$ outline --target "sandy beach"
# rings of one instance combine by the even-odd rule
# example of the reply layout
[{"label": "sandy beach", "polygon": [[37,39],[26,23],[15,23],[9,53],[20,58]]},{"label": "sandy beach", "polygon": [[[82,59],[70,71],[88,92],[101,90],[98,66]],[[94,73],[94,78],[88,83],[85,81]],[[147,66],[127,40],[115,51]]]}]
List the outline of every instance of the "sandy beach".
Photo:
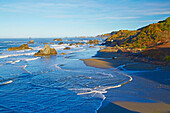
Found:
[{"label": "sandy beach", "polygon": [[[121,87],[113,89],[109,89],[107,94],[106,95],[106,99],[103,103],[102,107],[97,111],[100,113],[139,113],[137,112],[144,113],[169,113],[170,111],[170,95],[169,88],[170,90],[168,77],[170,68],[167,66],[162,67],[164,66],[150,64],[139,62],[135,62],[129,58],[125,57],[120,57],[117,59],[94,58],[90,59],[82,59],[82,60],[87,66],[91,66],[93,67],[106,69],[107,68],[116,68],[121,70],[119,71],[126,70],[123,72],[130,72],[129,74],[134,79],[130,83],[126,84]],[[134,71],[135,73],[132,72]]]}]

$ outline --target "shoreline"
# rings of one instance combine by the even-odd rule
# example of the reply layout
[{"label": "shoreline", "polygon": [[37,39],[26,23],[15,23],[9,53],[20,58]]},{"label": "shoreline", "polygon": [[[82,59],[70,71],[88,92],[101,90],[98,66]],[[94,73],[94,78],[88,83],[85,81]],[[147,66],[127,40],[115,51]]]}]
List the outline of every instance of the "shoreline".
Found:
[{"label": "shoreline", "polygon": [[[154,79],[153,75],[156,73],[159,73],[155,76],[162,77],[158,74],[162,73],[168,75],[170,68],[165,66],[165,67],[158,65],[151,64],[140,62],[135,62],[129,58],[122,56],[124,57],[119,57],[119,59],[101,59],[97,58],[85,59],[80,59],[88,66],[105,69],[110,68],[116,68],[120,66],[124,66],[122,67],[125,68],[125,72],[128,71],[140,71],[136,73],[132,75],[131,75],[134,79],[133,81],[118,88],[108,89],[106,96],[105,94],[106,99],[102,102],[102,105],[97,112],[100,113],[111,113],[109,112],[122,113],[127,112],[131,113],[135,113],[140,112],[144,113],[151,112],[149,113],[156,112],[166,113],[170,111],[170,101],[159,97],[159,95],[169,97],[167,94],[170,94],[167,90],[170,90],[169,83],[165,84],[163,83],[164,81],[163,80],[160,82]],[[148,89],[143,89],[150,83],[154,83],[149,86],[150,87],[157,87],[152,89],[154,91],[147,94],[150,96],[144,96],[139,93],[146,93],[150,90]],[[133,89],[134,88],[135,88],[133,93],[138,93],[140,94],[134,96],[132,93],[132,95],[130,94],[131,99],[127,99],[129,98],[128,94],[132,92],[128,91]],[[161,90],[164,89],[162,94],[158,91],[155,90]],[[143,81],[144,83],[139,84],[138,81]],[[143,76],[144,73],[150,77],[144,76]],[[146,100],[146,103],[141,101]],[[118,90],[117,95],[115,92]],[[122,97],[118,96],[122,94]],[[116,99],[116,96],[120,98]],[[150,110],[151,107],[154,110]],[[166,80],[168,76],[165,77]],[[137,90],[135,89],[140,88]],[[169,70],[168,71],[168,72],[165,71]],[[146,71],[144,72],[141,71]],[[130,85],[133,84],[132,86]],[[156,96],[153,95],[155,94]]]}]

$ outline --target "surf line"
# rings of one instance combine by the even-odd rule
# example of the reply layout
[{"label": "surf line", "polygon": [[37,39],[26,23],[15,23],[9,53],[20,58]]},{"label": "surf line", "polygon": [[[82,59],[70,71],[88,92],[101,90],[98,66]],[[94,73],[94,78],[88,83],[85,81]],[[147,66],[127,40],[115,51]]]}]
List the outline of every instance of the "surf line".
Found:
[{"label": "surf line", "polygon": [[[95,90],[88,92],[81,93],[77,93],[77,95],[89,94],[94,93],[107,93],[106,89],[107,90],[108,89],[117,88],[122,86],[132,81],[134,79],[132,77],[126,74],[120,73],[122,74],[130,78],[129,79],[129,80],[125,82],[120,84],[121,85],[114,86],[110,86],[105,88],[100,91]],[[97,89],[96,87],[95,89]],[[118,73],[118,72],[117,71],[117,73]]]},{"label": "surf line", "polygon": [[[119,85],[115,86],[110,86],[105,88],[100,91],[95,90],[87,92],[81,93],[77,93],[77,95],[82,95],[87,94],[96,93],[94,95],[97,93],[99,93],[103,95],[103,99],[100,104],[99,106],[95,111],[95,113],[97,113],[97,112],[101,107],[103,103],[106,98],[103,94],[103,93],[107,93],[106,89],[107,90],[108,89],[117,88],[122,86],[132,81],[133,79],[131,76],[123,73],[117,72],[115,69],[115,72],[126,76],[130,79],[129,80],[124,82]],[[98,88],[93,88],[96,89]]]}]

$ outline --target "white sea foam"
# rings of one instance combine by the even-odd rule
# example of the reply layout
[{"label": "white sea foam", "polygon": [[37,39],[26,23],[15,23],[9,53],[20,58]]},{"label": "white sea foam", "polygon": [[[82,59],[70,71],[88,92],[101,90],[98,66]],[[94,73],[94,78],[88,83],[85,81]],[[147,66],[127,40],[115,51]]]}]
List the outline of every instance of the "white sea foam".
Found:
[{"label": "white sea foam", "polygon": [[114,77],[112,74],[103,72],[97,72],[97,74],[104,75],[105,76]]},{"label": "white sea foam", "polygon": [[76,89],[72,88],[74,89],[70,89],[68,90],[79,91],[84,91],[80,93],[77,93],[77,95],[82,95],[94,93],[101,93],[99,94],[107,93],[107,91],[105,90],[109,89],[121,87],[123,85],[119,84],[121,85],[111,86],[102,86],[104,87],[100,86],[96,87],[92,89],[93,88],[82,88]]},{"label": "white sea foam", "polygon": [[8,63],[13,64],[14,64],[21,61],[30,61],[35,60],[40,58],[41,57],[38,57],[34,58],[23,59],[12,61],[8,61],[4,64],[1,65],[10,64]]},{"label": "white sea foam", "polygon": [[81,42],[88,42],[88,40],[81,40]]},{"label": "white sea foam", "polygon": [[8,61],[5,63],[13,63],[13,61]]},{"label": "white sea foam", "polygon": [[61,69],[58,65],[57,63],[55,66],[55,67],[61,70]]},{"label": "white sea foam", "polygon": [[27,73],[32,74],[30,71],[26,70],[27,65],[24,65],[23,68]]},{"label": "white sea foam", "polygon": [[8,80],[10,81],[0,82],[0,86],[3,85],[9,84],[13,82],[12,80]]},{"label": "white sea foam", "polygon": [[97,112],[100,108],[102,105],[102,104],[106,98],[102,93],[103,97],[103,99],[100,104],[99,106],[95,111],[95,113],[97,113]]},{"label": "white sea foam", "polygon": [[26,49],[24,50],[18,50],[14,52],[20,52],[31,51],[31,49]]},{"label": "white sea foam", "polygon": [[[133,79],[131,76],[120,72],[120,70],[118,71],[116,70],[114,71],[125,76],[129,78],[127,81],[125,81],[118,85],[112,86],[98,86],[92,89],[90,88],[86,88],[74,89],[70,89],[68,90],[80,91],[76,94],[79,95],[93,94],[94,92],[94,95],[99,94],[100,94],[104,97],[102,97],[103,99],[100,104],[99,107],[94,111],[97,113],[97,112],[102,105],[102,104],[106,97],[102,94],[104,93],[108,93],[107,92],[108,89],[117,88],[122,86],[132,81]],[[101,74],[105,75],[109,75],[110,77],[110,74],[104,73]],[[84,92],[81,92],[82,91]]]},{"label": "white sea foam", "polygon": [[39,59],[41,57],[37,57],[35,58],[30,58],[24,60],[26,61],[30,61]]},{"label": "white sea foam", "polygon": [[89,91],[93,90],[90,88],[78,88],[80,89],[75,88],[71,88],[69,90],[79,91],[80,90]]},{"label": "white sea foam", "polygon": [[34,50],[38,50],[42,49],[42,47],[38,47],[40,46],[36,47],[30,47]]},{"label": "white sea foam", "polygon": [[84,51],[87,49],[82,49],[81,50],[73,51],[68,52],[70,53],[79,52]]},{"label": "white sea foam", "polygon": [[14,61],[10,64],[15,64],[16,62],[20,62],[22,60],[17,60],[15,61]]},{"label": "white sea foam", "polygon": [[[13,61],[7,61],[5,64],[11,63],[9,64],[15,64],[16,62],[20,62],[22,60],[17,60]],[[4,64],[3,63],[3,65],[4,65]]]},{"label": "white sea foam", "polygon": [[67,44],[63,44],[59,45],[55,44],[56,45],[52,45],[50,46],[56,49],[56,50],[63,49],[69,45]]},{"label": "white sea foam", "polygon": [[120,69],[124,71],[127,69],[123,68],[127,65],[124,64],[119,66],[118,65],[117,69]]},{"label": "white sea foam", "polygon": [[29,55],[27,56],[32,55],[36,53],[34,52],[30,53],[26,53],[16,54],[12,54],[4,55],[0,56],[0,60],[1,58],[5,58],[17,56]]},{"label": "white sea foam", "polygon": [[83,47],[75,45],[72,45],[71,48],[79,48],[77,49],[83,48]]},{"label": "white sea foam", "polygon": [[115,86],[101,87],[101,86],[96,88],[96,87],[92,89],[91,90],[91,91],[81,93],[77,93],[77,95],[81,95],[95,93],[103,93],[101,94],[106,93],[108,92],[105,90],[109,89],[121,87],[121,85],[117,85]]}]

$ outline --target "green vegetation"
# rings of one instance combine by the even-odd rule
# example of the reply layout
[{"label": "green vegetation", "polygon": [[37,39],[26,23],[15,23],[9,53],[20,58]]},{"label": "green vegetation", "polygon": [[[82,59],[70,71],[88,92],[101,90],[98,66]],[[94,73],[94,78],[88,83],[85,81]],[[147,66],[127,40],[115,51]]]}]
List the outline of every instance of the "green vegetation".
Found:
[{"label": "green vegetation", "polygon": [[160,21],[157,23],[151,24],[138,30],[132,31],[125,30],[121,30],[116,32],[113,32],[112,36],[109,37],[106,41],[106,45],[113,46],[119,45],[119,46],[123,47],[136,48],[140,48],[145,49],[149,48],[162,44],[164,44],[170,41],[170,18],[169,16],[166,20]]},{"label": "green vegetation", "polygon": [[131,52],[134,50],[141,50],[141,54],[144,56],[161,61],[165,61],[170,62],[170,17],[169,17],[165,20],[157,22],[159,23],[154,23],[144,27],[137,30],[131,31],[126,30],[114,31],[112,32],[110,37],[106,39],[106,40],[105,44],[108,46],[117,46],[117,45],[124,49],[128,49],[132,51]]},{"label": "green vegetation", "polygon": [[166,56],[165,57],[165,61],[166,61],[170,62],[170,56],[168,55]]}]

